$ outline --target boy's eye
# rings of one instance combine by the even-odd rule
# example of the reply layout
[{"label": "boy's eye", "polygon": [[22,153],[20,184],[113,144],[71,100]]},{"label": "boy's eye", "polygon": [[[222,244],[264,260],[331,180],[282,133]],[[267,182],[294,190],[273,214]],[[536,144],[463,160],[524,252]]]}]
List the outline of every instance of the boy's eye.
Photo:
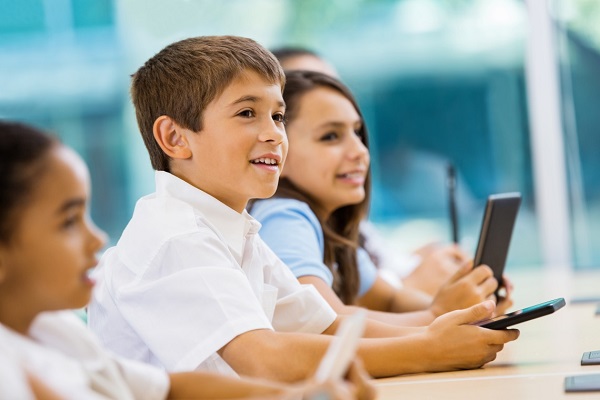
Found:
[{"label": "boy's eye", "polygon": [[254,112],[251,110],[244,110],[238,113],[238,115],[242,117],[249,118],[253,117],[254,116]]}]

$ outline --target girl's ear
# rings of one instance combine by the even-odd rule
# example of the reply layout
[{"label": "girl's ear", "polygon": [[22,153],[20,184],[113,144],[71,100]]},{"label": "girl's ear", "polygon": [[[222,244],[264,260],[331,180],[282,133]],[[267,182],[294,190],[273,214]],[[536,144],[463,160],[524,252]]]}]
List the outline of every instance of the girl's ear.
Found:
[{"label": "girl's ear", "polygon": [[165,154],[174,159],[187,159],[191,157],[192,153],[186,135],[187,130],[184,129],[179,126],[169,117],[163,115],[156,119],[153,126],[153,131],[154,137],[158,144],[165,153]]}]

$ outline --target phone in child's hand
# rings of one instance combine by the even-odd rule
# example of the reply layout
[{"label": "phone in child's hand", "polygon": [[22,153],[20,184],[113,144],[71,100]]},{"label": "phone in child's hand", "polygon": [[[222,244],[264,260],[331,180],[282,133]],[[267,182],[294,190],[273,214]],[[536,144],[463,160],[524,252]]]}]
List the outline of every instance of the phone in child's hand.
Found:
[{"label": "phone in child's hand", "polygon": [[546,315],[550,314],[565,306],[565,302],[564,298],[559,298],[542,303],[493,318],[474,323],[474,325],[496,330],[503,329],[514,325],[520,323]]},{"label": "phone in child's hand", "polygon": [[320,363],[315,375],[315,382],[322,383],[328,380],[338,380],[343,378],[355,356],[359,341],[364,332],[367,311],[364,309],[360,309],[351,315],[345,317],[340,324],[323,358]]},{"label": "phone in child's hand", "polygon": [[478,243],[474,259],[474,266],[476,267],[482,264],[488,265],[493,271],[495,279],[498,281],[498,289],[495,294],[499,296],[499,290],[503,284],[502,278],[512,234],[521,199],[520,193],[514,192],[510,193],[493,194],[489,196],[487,201],[483,219]]}]

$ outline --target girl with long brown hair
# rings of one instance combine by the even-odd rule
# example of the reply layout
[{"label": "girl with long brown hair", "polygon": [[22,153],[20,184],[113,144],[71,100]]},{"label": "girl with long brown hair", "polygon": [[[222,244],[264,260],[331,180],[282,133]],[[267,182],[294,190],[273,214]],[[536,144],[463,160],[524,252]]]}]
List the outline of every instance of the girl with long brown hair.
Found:
[{"label": "girl with long brown hair", "polygon": [[[290,268],[301,282],[313,284],[338,313],[351,313],[356,305],[370,309],[372,318],[400,324],[419,325],[429,324],[434,318],[451,310],[465,308],[492,296],[498,284],[487,266],[475,268],[468,262],[444,284],[433,298],[424,293],[405,288],[397,288],[382,279],[367,252],[362,248],[359,227],[367,215],[370,195],[370,184],[368,136],[364,120],[357,103],[349,89],[336,78],[314,71],[288,71],[284,95],[286,106],[286,127],[289,143],[289,150],[276,195],[271,199],[256,201],[251,208],[252,215],[262,223],[261,237]],[[503,313],[512,303],[508,289],[508,296],[498,303],[496,313]]]}]

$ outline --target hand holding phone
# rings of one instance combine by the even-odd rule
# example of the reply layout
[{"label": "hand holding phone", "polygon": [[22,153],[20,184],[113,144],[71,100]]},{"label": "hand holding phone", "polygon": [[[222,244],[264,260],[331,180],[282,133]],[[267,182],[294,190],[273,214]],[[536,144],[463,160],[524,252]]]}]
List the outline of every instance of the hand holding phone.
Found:
[{"label": "hand holding phone", "polygon": [[335,335],[326,352],[315,374],[315,382],[322,383],[328,380],[337,380],[342,379],[355,356],[359,341],[364,332],[367,311],[364,309],[360,309],[351,315],[345,317],[336,331]]},{"label": "hand holding phone", "polygon": [[550,314],[565,306],[565,302],[564,298],[559,298],[542,303],[493,318],[477,322],[472,325],[498,330],[507,328],[516,324],[520,323],[546,315]]}]

